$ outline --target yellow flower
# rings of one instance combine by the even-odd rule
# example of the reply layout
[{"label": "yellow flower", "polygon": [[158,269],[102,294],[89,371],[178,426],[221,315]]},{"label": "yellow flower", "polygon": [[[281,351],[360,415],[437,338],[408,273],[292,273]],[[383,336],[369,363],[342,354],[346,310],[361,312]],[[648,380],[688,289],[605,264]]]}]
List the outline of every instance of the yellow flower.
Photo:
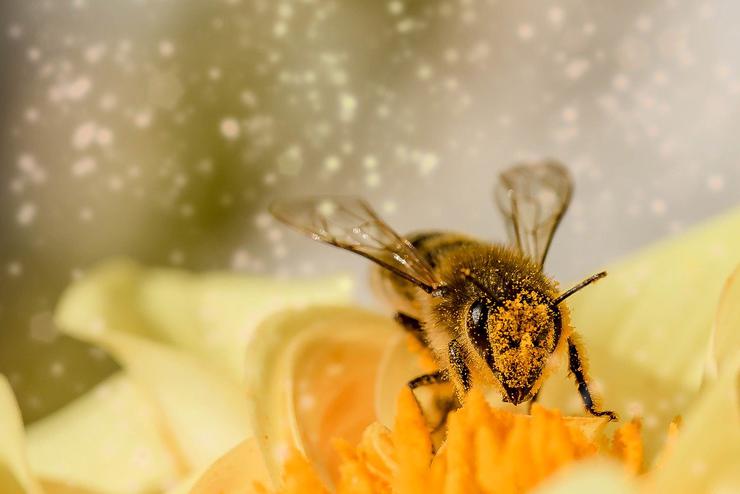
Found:
[{"label": "yellow flower", "polygon": [[[350,396],[340,390],[345,384],[357,388],[356,373],[373,372],[372,362],[360,362],[357,356],[388,338],[381,320],[372,331],[356,331],[345,324],[329,324],[318,333],[310,330],[315,323],[311,311],[271,321],[264,329],[270,335],[281,328],[296,336],[273,344],[271,353],[262,353],[264,362],[277,362],[268,373],[250,383],[271,399],[264,406],[265,422],[256,421],[259,440],[242,447],[264,462],[260,475],[244,474],[237,485],[247,492],[261,484],[269,492],[331,492],[395,493],[522,492],[532,489],[539,493],[613,492],[618,493],[667,493],[734,492],[740,490],[740,432],[738,389],[740,361],[740,271],[736,271],[740,255],[740,213],[718,219],[679,238],[664,242],[610,268],[610,276],[595,289],[573,297],[572,310],[575,325],[584,335],[595,383],[606,403],[626,420],[620,425],[593,418],[563,418],[553,407],[571,415],[583,415],[579,398],[563,368],[546,382],[541,402],[551,410],[536,407],[531,418],[514,415],[509,405],[498,403],[490,410],[479,394],[473,392],[465,406],[450,417],[446,443],[435,456],[423,417],[406,393],[397,407],[395,401],[407,380],[422,371],[402,336],[397,336],[377,362],[376,375],[359,388],[374,388],[377,423],[373,421],[367,396]],[[195,493],[230,492],[224,486],[235,479],[216,463],[196,486]],[[342,352],[334,351],[347,330],[359,341],[353,351],[341,342]],[[302,453],[290,456],[283,473],[282,466],[291,447]],[[238,462],[236,452],[220,461]],[[334,380],[326,375],[331,368],[338,369]],[[684,419],[679,431],[675,417]],[[331,438],[341,438],[333,447]]]},{"label": "yellow flower", "polygon": [[[547,381],[532,419],[509,415],[512,410],[499,402],[492,412],[476,394],[450,420],[450,438],[433,459],[422,417],[402,392],[406,380],[419,370],[418,359],[390,317],[349,306],[351,284],[344,278],[300,282],[250,278],[227,274],[193,275],[174,270],[150,270],[122,260],[104,264],[70,287],[59,304],[56,320],[62,331],[103,347],[117,359],[123,369],[82,398],[24,431],[9,386],[0,378],[0,492],[58,493],[179,492],[259,492],[259,484],[269,491],[308,492],[341,487],[355,493],[387,483],[403,494],[421,478],[440,493],[467,487],[464,479],[475,478],[484,493],[492,479],[523,478],[539,493],[736,492],[740,484],[740,424],[738,408],[738,374],[740,364],[740,273],[728,278],[740,260],[740,212],[735,212],[615,265],[598,287],[573,297],[572,316],[588,350],[594,383],[605,403],[625,420],[614,447],[594,443],[599,437],[614,437],[614,423],[604,431],[595,425],[600,419],[561,419],[557,409],[565,416],[583,415],[577,393],[562,369]],[[489,478],[457,452],[477,443],[470,424],[489,424],[479,433],[501,447],[467,451],[469,455],[494,456],[517,444],[527,444],[497,463],[509,473]],[[529,461],[542,443],[551,444],[560,461],[543,455],[534,475]],[[676,416],[684,418],[679,432],[666,439],[669,425]],[[615,456],[634,471],[639,466],[645,473],[627,475]],[[642,431],[629,423],[630,417],[642,418]]]},{"label": "yellow flower", "polygon": [[245,398],[243,376],[250,362],[244,359],[245,349],[257,325],[268,315],[285,309],[348,301],[352,287],[350,280],[343,276],[307,281],[283,281],[224,273],[197,275],[171,269],[146,269],[128,260],[106,261],[68,289],[60,300],[55,319],[60,329],[70,335],[97,344],[112,354],[123,369],[82,397],[48,417],[30,426],[24,434],[16,404],[5,380],[0,375],[0,492],[58,493],[114,493],[187,492],[195,479],[217,458],[252,435],[249,400]]}]

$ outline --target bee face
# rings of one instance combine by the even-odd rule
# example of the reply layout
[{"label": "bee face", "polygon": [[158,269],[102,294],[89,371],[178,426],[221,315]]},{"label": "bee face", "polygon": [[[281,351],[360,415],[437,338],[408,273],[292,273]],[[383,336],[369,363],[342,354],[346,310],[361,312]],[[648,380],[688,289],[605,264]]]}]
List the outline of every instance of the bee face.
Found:
[{"label": "bee face", "polygon": [[[550,356],[556,347],[560,321],[555,310],[549,304],[545,297],[535,291],[519,292],[515,298],[507,300],[493,310],[489,310],[487,325],[488,346],[482,351],[484,355],[489,354],[486,363],[503,388],[506,400],[516,404],[531,399],[537,383]],[[472,307],[469,316],[475,316],[476,310]],[[475,322],[475,318],[471,317],[471,322]]]},{"label": "bee face", "polygon": [[471,303],[467,311],[465,327],[472,348],[485,362],[488,368],[503,389],[505,401],[509,401],[515,404],[531,399],[535,391],[534,387],[538,381],[550,356],[556,348],[559,331],[560,320],[558,311],[549,305],[547,297],[535,291],[521,291],[513,298],[499,302],[481,298]]}]

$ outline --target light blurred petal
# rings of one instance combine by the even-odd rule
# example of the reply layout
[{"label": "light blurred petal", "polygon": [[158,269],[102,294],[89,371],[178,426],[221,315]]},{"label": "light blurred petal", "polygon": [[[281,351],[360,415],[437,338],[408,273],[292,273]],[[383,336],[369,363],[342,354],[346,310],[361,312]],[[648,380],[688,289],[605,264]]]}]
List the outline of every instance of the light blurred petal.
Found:
[{"label": "light blurred petal", "polygon": [[713,377],[723,370],[726,363],[734,360],[740,352],[740,267],[738,267],[725,284],[716,316],[708,365],[708,371],[709,377]]},{"label": "light blurred petal", "polygon": [[265,487],[271,487],[271,482],[260,449],[254,437],[241,443],[216,461],[197,481],[191,491],[183,491],[191,494],[236,493],[254,492],[254,484],[258,483]]},{"label": "light blurred petal", "polygon": [[41,494],[43,491],[29,468],[26,454],[24,430],[21,414],[9,383],[4,376],[0,375],[0,491],[4,494]]},{"label": "light blurred petal", "polygon": [[667,458],[652,475],[652,487],[657,492],[684,493],[697,493],[706,492],[721,493],[740,492],[740,354],[736,354],[736,358],[728,363],[719,378],[701,393],[696,405],[689,412],[673,447],[667,454]]},{"label": "light blurred petal", "polygon": [[358,442],[365,427],[376,420],[372,403],[378,363],[386,345],[398,328],[391,318],[356,308],[344,307],[315,307],[281,313],[266,320],[259,328],[248,350],[247,382],[256,435],[273,480],[279,479],[282,463],[292,448],[299,448],[312,461],[326,481],[330,480],[334,468],[333,449],[328,441],[340,437],[354,444]]},{"label": "light blurred petal", "polygon": [[379,364],[378,378],[375,384],[375,399],[374,404],[378,422],[389,428],[393,428],[396,406],[400,392],[410,380],[424,373],[423,369],[419,361],[419,356],[410,350],[406,335],[399,331],[389,342]]},{"label": "light blurred petal", "polygon": [[[675,238],[664,241],[637,253],[608,269],[609,277],[573,296],[571,305],[574,328],[582,334],[593,381],[592,386],[603,398],[603,407],[617,411],[623,419],[638,415],[644,418],[647,458],[653,457],[663,440],[668,423],[688,405],[697,393],[702,379],[713,321],[723,285],[740,260],[740,211],[734,211],[711,221]],[[577,413],[583,409],[575,387],[562,367],[559,372],[546,381],[541,397],[544,404],[559,407],[569,413]]]},{"label": "light blurred petal", "polygon": [[601,459],[585,461],[564,469],[556,473],[533,491],[533,494],[636,494],[638,490],[632,481],[626,476],[623,468],[619,464]]},{"label": "light blurred petal", "polygon": [[255,327],[265,316],[280,309],[326,303],[337,303],[349,301],[352,290],[352,282],[348,277],[342,276],[305,280],[282,280],[266,277],[247,276],[231,273],[214,273],[196,274],[182,270],[163,268],[147,268],[128,260],[115,260],[101,264],[72,286],[64,295],[57,313],[57,320],[67,332],[85,339],[100,332],[110,330],[126,332],[172,346],[204,359],[240,382],[244,374],[244,351]]},{"label": "light blurred petal", "polygon": [[168,486],[178,478],[183,468],[177,457],[177,452],[165,428],[161,426],[163,419],[154,403],[125,375],[117,374],[57,412],[28,428],[27,441],[29,461],[35,474],[59,485],[73,485],[99,492],[114,493],[148,492]]},{"label": "light blurred petal", "polygon": [[[342,278],[320,282],[278,282],[224,274],[193,276],[176,270],[146,269],[128,261],[115,261],[99,267],[69,288],[62,298],[56,314],[56,322],[64,332],[98,345],[108,350],[156,405],[160,418],[160,425],[167,433],[182,463],[182,474],[203,468],[251,434],[249,409],[242,382],[246,343],[258,321],[270,312],[282,308],[345,297],[349,288]],[[238,355],[241,363],[233,363]]]},{"label": "light blurred petal", "polygon": [[163,420],[163,425],[171,435],[188,471],[209,464],[224,452],[250,436],[251,432],[243,389],[239,384],[208,366],[199,359],[157,343],[115,331],[109,331],[91,341],[108,350],[123,365],[127,372],[157,404]]},{"label": "light blurred petal", "polygon": [[[238,382],[209,366],[202,360],[162,344],[137,336],[120,331],[108,329],[97,332],[78,335],[107,350],[121,363],[128,374],[156,405],[161,425],[172,439],[175,448],[183,463],[183,473],[210,463],[224,452],[249,436],[251,432],[244,393]],[[75,328],[74,320],[67,317],[66,308],[84,306],[86,301],[83,296],[76,298],[73,293],[64,301],[68,304],[61,307],[58,322],[62,328]]]},{"label": "light blurred petal", "polygon": [[609,276],[595,286],[572,297],[573,320],[575,327],[583,333],[594,354],[605,351],[621,361],[621,366],[629,365],[645,368],[662,380],[674,382],[681,387],[696,389],[701,381],[705,354],[697,350],[707,347],[710,332],[724,283],[740,262],[740,211],[736,211],[710,221],[679,236],[654,245],[609,268]]}]

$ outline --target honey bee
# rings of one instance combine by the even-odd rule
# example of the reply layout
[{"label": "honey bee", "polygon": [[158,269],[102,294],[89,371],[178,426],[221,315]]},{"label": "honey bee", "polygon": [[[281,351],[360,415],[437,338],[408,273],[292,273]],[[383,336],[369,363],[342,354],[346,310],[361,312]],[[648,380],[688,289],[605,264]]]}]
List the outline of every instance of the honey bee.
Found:
[{"label": "honey bee", "polygon": [[504,217],[510,241],[508,245],[486,242],[460,234],[443,232],[422,232],[401,236],[386,224],[365,201],[349,197],[317,197],[274,202],[270,209],[274,217],[317,240],[366,257],[377,265],[372,272],[373,287],[396,311],[396,320],[430,350],[438,365],[438,371],[420,376],[408,382],[410,388],[442,383],[452,383],[460,403],[472,386],[494,386],[505,401],[515,404],[535,401],[551,357],[564,355],[586,409],[590,414],[616,419],[615,412],[598,409],[589,387],[582,349],[570,324],[565,299],[607,274],[601,271],[562,293],[555,281],[544,274],[542,268],[554,234],[569,204],[572,193],[572,180],[566,168],[554,161],[515,165],[502,173],[494,190],[496,203]]}]

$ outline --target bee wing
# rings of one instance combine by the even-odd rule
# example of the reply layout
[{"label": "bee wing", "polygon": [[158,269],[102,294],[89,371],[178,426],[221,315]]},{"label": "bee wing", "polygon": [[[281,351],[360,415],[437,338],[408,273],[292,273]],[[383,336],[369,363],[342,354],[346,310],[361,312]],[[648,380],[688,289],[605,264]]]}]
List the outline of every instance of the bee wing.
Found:
[{"label": "bee wing", "polygon": [[520,252],[528,256],[542,266],[555,231],[570,202],[573,187],[570,173],[563,165],[550,161],[531,164],[523,164],[517,165],[501,173],[499,182],[495,189],[496,202],[506,221],[506,225],[511,243],[517,246]]},{"label": "bee wing", "polygon": [[441,285],[433,270],[413,246],[385,223],[365,201],[351,197],[313,197],[300,199],[275,201],[270,207],[270,211],[275,218],[303,232],[312,238],[361,255],[430,292]]}]

